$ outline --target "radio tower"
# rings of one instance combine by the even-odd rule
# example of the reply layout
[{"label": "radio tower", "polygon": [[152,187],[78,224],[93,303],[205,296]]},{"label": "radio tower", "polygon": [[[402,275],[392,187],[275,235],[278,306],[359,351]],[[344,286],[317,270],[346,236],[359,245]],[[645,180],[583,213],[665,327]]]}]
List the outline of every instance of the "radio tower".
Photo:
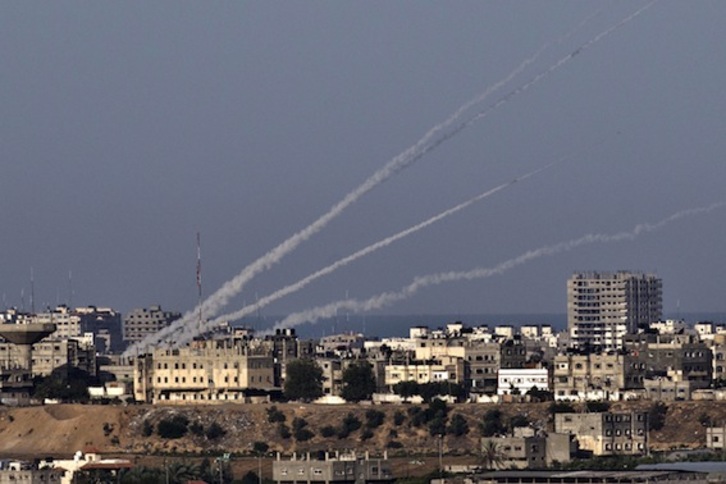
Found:
[{"label": "radio tower", "polygon": [[198,329],[200,336],[202,333],[203,316],[202,313],[202,293],[201,270],[201,253],[200,236],[200,232],[197,232],[197,256],[196,275],[196,279],[198,291],[198,306],[199,310],[198,319]]}]

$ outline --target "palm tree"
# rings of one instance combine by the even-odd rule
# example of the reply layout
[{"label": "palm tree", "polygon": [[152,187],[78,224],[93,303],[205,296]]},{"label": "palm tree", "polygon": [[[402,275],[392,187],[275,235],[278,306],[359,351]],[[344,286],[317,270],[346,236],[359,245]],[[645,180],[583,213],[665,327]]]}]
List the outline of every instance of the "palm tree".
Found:
[{"label": "palm tree", "polygon": [[179,461],[175,461],[170,464],[167,469],[168,473],[168,482],[171,484],[183,484],[190,480],[197,478],[200,474],[200,467],[192,464]]},{"label": "palm tree", "polygon": [[482,453],[481,458],[483,466],[487,469],[494,469],[502,465],[504,460],[504,456],[498,444],[493,440],[486,440],[482,446]]}]

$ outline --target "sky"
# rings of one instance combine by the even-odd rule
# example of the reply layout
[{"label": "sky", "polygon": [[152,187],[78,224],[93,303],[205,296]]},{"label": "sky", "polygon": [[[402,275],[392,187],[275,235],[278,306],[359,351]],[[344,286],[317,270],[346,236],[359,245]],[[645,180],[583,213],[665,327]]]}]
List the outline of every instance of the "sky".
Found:
[{"label": "sky", "polygon": [[[563,160],[440,221],[349,264],[260,310],[269,315],[285,315],[348,297],[363,299],[408,285],[416,276],[494,266],[530,250],[594,233],[612,234],[664,219],[679,211],[723,201],[726,176],[726,67],[724,60],[726,3],[660,1],[586,49],[576,50],[648,3],[639,1],[461,1],[453,2],[388,1],[104,2],[0,2],[0,265],[0,291],[3,307],[16,306],[36,310],[57,304],[110,306],[122,312],[153,305],[186,313],[197,305],[197,232],[201,233],[202,291],[205,298],[280,243],[309,225],[376,171],[454,113],[545,48],[509,82],[467,113],[497,106],[364,195],[298,247],[252,279],[220,312],[234,311],[352,253],[515,178]],[[565,313],[567,279],[574,271],[651,271],[663,278],[665,311],[724,311],[726,207],[680,219],[628,241],[588,245],[524,263],[500,275],[433,286],[371,314]],[[522,92],[515,90],[575,51],[575,55]]]}]

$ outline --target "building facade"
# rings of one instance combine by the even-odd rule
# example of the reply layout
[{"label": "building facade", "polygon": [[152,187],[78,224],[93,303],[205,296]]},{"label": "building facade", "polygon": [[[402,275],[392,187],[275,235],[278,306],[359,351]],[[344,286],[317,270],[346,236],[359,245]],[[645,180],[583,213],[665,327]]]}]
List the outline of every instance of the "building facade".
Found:
[{"label": "building facade", "polygon": [[622,271],[618,272],[592,272],[576,273],[567,281],[567,303],[568,327],[573,345],[577,347],[597,347],[607,350],[613,350],[621,347],[623,335],[637,332],[638,326],[662,319],[662,281],[656,275]]},{"label": "building facade", "polygon": [[146,337],[159,331],[181,317],[181,313],[168,311],[163,311],[160,306],[153,306],[149,308],[135,309],[124,315],[123,320],[123,339],[126,344],[131,344],[141,341]]}]

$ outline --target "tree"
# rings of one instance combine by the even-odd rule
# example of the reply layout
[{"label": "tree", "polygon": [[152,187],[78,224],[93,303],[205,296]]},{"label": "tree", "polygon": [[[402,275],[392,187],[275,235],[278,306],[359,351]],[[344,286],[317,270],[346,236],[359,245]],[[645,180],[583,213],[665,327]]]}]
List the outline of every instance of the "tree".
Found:
[{"label": "tree", "polygon": [[323,378],[323,374],[322,370],[315,361],[306,359],[296,359],[287,364],[284,386],[284,393],[285,397],[291,400],[295,400],[310,401],[318,398],[323,395],[322,386]]},{"label": "tree", "polygon": [[169,418],[159,421],[157,425],[157,433],[161,438],[170,439],[175,439],[183,437],[187,433],[189,421],[186,416],[178,414],[180,415],[174,415]]},{"label": "tree", "polygon": [[665,424],[666,416],[668,409],[667,405],[664,403],[659,401],[652,405],[649,411],[647,416],[648,420],[648,425],[650,430],[661,430]]},{"label": "tree", "polygon": [[448,434],[453,435],[457,437],[462,436],[468,433],[469,429],[468,424],[465,417],[458,413],[453,415],[450,421],[449,425],[446,430]]},{"label": "tree", "polygon": [[502,414],[500,410],[496,409],[491,409],[486,412],[480,425],[480,430],[483,437],[490,437],[503,434],[507,431],[502,422]]},{"label": "tree", "polygon": [[371,364],[366,361],[360,360],[348,366],[344,371],[342,377],[343,386],[341,391],[341,395],[346,401],[357,402],[364,400],[369,400],[376,389],[376,384]]},{"label": "tree", "polygon": [[482,446],[482,453],[481,457],[483,466],[487,469],[494,469],[502,464],[504,458],[501,450],[498,444],[492,440],[486,440]]},{"label": "tree", "polygon": [[400,396],[406,401],[411,397],[418,394],[419,390],[419,384],[412,380],[407,381],[403,381],[399,382],[393,386],[393,391]]}]

